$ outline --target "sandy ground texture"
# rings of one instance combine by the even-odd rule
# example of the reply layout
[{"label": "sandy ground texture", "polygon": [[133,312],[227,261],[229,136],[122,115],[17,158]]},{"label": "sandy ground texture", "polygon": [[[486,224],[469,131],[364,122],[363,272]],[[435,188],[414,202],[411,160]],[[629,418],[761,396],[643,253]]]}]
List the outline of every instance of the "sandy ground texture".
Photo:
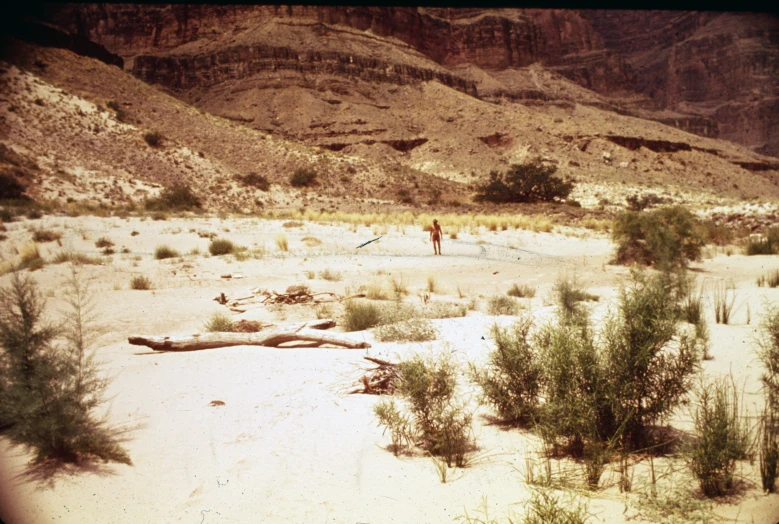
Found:
[{"label": "sandy ground texture", "polygon": [[[477,407],[474,429],[479,449],[468,468],[449,471],[448,483],[441,483],[430,457],[396,457],[384,448],[390,443],[372,415],[377,396],[347,394],[363,373],[365,354],[394,360],[415,353],[448,353],[463,366],[462,387],[476,409],[477,393],[465,378],[466,362],[483,363],[492,346],[488,335],[491,324],[510,325],[515,318],[486,314],[486,298],[506,291],[513,282],[537,287],[536,297],[522,300],[539,320],[555,313],[550,294],[558,275],[570,273],[601,300],[589,305],[597,321],[612,307],[628,268],[607,265],[614,249],[607,237],[588,232],[579,236],[511,230],[462,232],[457,240],[443,239],[443,256],[435,257],[426,232],[417,227],[390,228],[380,240],[356,250],[356,246],[375,237],[369,227],[345,227],[306,223],[291,228],[272,220],[201,218],[155,221],[136,218],[46,217],[10,223],[0,254],[9,261],[31,240],[33,226],[62,232],[61,240],[38,246],[45,260],[66,249],[101,257],[95,243],[104,236],[112,241],[116,252],[99,265],[80,266],[82,276],[91,279],[102,337],[95,346],[105,374],[113,377],[104,407],[108,423],[116,429],[134,465],[93,464],[62,469],[50,475],[27,468],[31,456],[0,438],[0,478],[3,518],[8,524],[62,522],[129,522],[236,523],[240,522],[405,523],[443,523],[486,507],[492,519],[521,514],[530,494],[526,481],[528,465],[539,459],[540,440],[530,433],[490,424],[488,406]],[[291,284],[307,283],[313,291],[354,292],[363,285],[403,275],[410,292],[407,301],[418,303],[431,273],[440,287],[430,300],[476,304],[465,317],[433,320],[440,336],[433,342],[418,344],[381,343],[370,330],[343,335],[371,343],[370,349],[236,347],[180,353],[156,352],[127,343],[128,336],[198,333],[213,312],[280,324],[316,318],[314,305],[267,307],[256,303],[238,315],[213,300],[220,292],[235,298],[255,288],[283,291]],[[756,276],[779,267],[779,257],[717,254],[693,265],[698,282],[710,287],[719,279],[732,280],[738,290],[733,324],[716,325],[709,297],[705,310],[711,331],[713,360],[703,362],[703,374],[710,376],[732,375],[743,388],[746,406],[754,416],[762,404],[754,338],[765,304],[779,301],[779,290],[757,287]],[[740,463],[741,490],[711,508],[685,494],[695,485],[680,458],[656,458],[659,492],[665,497],[678,497],[730,522],[775,523],[779,518],[779,495],[762,495],[757,464]],[[606,469],[601,492],[575,491],[589,507],[593,522],[659,522],[642,495],[649,492],[649,466],[645,460],[634,467],[633,494],[620,494],[612,466]],[[62,289],[70,271],[66,264],[49,264],[32,274],[46,297],[52,319],[64,309]],[[208,255],[209,233],[247,247],[246,257]],[[681,407],[668,421],[679,430],[690,430],[689,407]],[[177,249],[183,256],[155,261],[154,249],[163,243]],[[130,290],[130,279],[143,274],[153,282],[153,290]],[[332,282],[319,277],[323,268],[339,272],[342,279]],[[288,251],[282,251],[275,241],[282,233],[288,240]],[[557,467],[580,471],[580,466],[564,460]]]}]

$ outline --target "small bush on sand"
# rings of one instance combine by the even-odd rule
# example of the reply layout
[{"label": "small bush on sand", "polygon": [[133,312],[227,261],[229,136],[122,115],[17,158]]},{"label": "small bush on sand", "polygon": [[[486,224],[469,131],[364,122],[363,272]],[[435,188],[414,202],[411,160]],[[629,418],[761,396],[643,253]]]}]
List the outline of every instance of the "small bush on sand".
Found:
[{"label": "small bush on sand", "polygon": [[523,317],[510,328],[502,328],[496,324],[491,327],[491,336],[497,348],[489,354],[487,365],[483,368],[470,365],[471,376],[482,389],[484,399],[490,404],[504,421],[515,423],[526,424],[535,420],[539,407],[543,373],[536,351],[532,348],[528,336],[532,323],[530,317]]},{"label": "small bush on sand", "polygon": [[751,236],[748,238],[745,247],[745,254],[749,256],[758,255],[771,255],[779,253],[779,226],[773,226],[767,230],[762,238],[755,238]]},{"label": "small bush on sand", "polygon": [[586,524],[590,519],[587,505],[574,500],[568,501],[562,501],[555,494],[554,490],[537,488],[532,490],[531,498],[526,505],[526,512],[519,524]]},{"label": "small bush on sand", "polygon": [[422,314],[425,318],[432,319],[455,318],[463,317],[467,315],[467,309],[466,305],[451,302],[431,301],[424,305]]},{"label": "small bush on sand", "polygon": [[408,287],[406,282],[402,275],[395,275],[388,278],[396,299],[400,299],[408,294]]},{"label": "small bush on sand", "polygon": [[506,173],[499,173],[495,171],[490,172],[488,182],[477,187],[476,200],[499,203],[520,202],[547,202],[557,200],[565,200],[573,189],[573,182],[553,176],[557,169],[555,165],[544,165],[541,158],[536,158],[524,165],[513,164]]},{"label": "small bush on sand", "polygon": [[[94,414],[108,383],[97,374],[97,365],[89,349],[91,331],[88,322],[91,317],[88,291],[74,271],[67,296],[68,308],[64,324],[57,327],[44,321],[45,303],[33,279],[14,273],[9,286],[0,291],[0,396],[0,424],[5,426],[4,432],[12,442],[32,450],[37,463],[50,459],[71,463],[92,458],[131,464],[129,456],[118,444],[110,431]],[[57,344],[59,336],[63,343]]]},{"label": "small bush on sand", "polygon": [[[471,425],[473,416],[466,411],[461,401],[455,397],[457,386],[457,369],[448,357],[440,357],[436,359],[416,355],[409,360],[401,362],[398,366],[398,378],[396,378],[396,392],[403,400],[407,406],[408,415],[404,416],[393,403],[391,405],[384,401],[377,404],[374,410],[380,425],[386,426],[392,432],[400,433],[406,441],[413,442],[432,455],[442,457],[449,467],[463,467],[467,465],[468,456],[475,448]],[[398,428],[398,423],[405,427]]]},{"label": "small bush on sand", "polygon": [[212,314],[208,321],[204,325],[204,330],[208,332],[230,332],[234,331],[234,323],[230,317],[223,313],[217,312]]},{"label": "small bush on sand", "polygon": [[209,247],[209,253],[213,256],[217,256],[230,254],[235,251],[235,245],[229,240],[225,239],[215,238],[210,242]]},{"label": "small bush on sand", "polygon": [[487,313],[491,315],[518,315],[522,307],[521,303],[514,298],[503,295],[496,295],[488,298]]},{"label": "small bush on sand", "polygon": [[521,298],[533,298],[536,292],[536,288],[532,286],[526,285],[521,285],[514,283],[509,289],[506,293],[509,296]]},{"label": "small bush on sand", "polygon": [[428,319],[423,319],[415,318],[395,323],[377,327],[375,333],[377,338],[383,342],[421,342],[435,340],[437,336],[437,331]]},{"label": "small bush on sand", "polygon": [[373,300],[390,300],[390,296],[384,282],[380,281],[371,281],[362,287],[366,295],[366,298]]},{"label": "small bush on sand", "polygon": [[114,245],[113,241],[106,237],[100,237],[95,243],[95,247],[100,248],[113,247]]},{"label": "small bush on sand", "polygon": [[732,490],[736,461],[746,459],[751,453],[752,441],[749,423],[743,412],[743,407],[740,403],[737,388],[732,379],[725,378],[701,384],[698,394],[698,405],[694,413],[695,434],[696,438],[690,442],[686,451],[686,459],[692,471],[699,481],[701,489],[705,495],[710,497],[723,495]]},{"label": "small bush on sand", "polygon": [[181,255],[178,251],[167,245],[158,245],[155,250],[155,259],[160,260],[171,258],[179,257]]},{"label": "small bush on sand", "polygon": [[631,211],[642,211],[650,207],[653,207],[666,201],[665,198],[652,193],[647,193],[642,195],[634,194],[626,197],[627,208]]},{"label": "small bush on sand", "polygon": [[312,185],[316,182],[317,174],[316,172],[310,169],[297,169],[294,173],[290,178],[290,184],[294,187],[306,187]]},{"label": "small bush on sand", "polygon": [[381,321],[381,314],[380,307],[376,304],[372,302],[353,299],[346,302],[345,309],[344,326],[344,330],[348,332],[365,330],[379,325]]},{"label": "small bush on sand", "polygon": [[152,288],[152,283],[150,279],[145,276],[136,276],[131,280],[130,285],[131,289],[136,290],[148,290]]},{"label": "small bush on sand", "polygon": [[62,233],[49,230],[37,229],[33,231],[33,240],[36,242],[49,242],[58,241],[62,238]]},{"label": "small bush on sand", "polygon": [[680,205],[649,212],[624,212],[615,219],[612,235],[613,240],[617,245],[615,262],[619,264],[636,263],[658,267],[686,267],[690,261],[700,260],[704,241],[696,219],[690,211]]}]

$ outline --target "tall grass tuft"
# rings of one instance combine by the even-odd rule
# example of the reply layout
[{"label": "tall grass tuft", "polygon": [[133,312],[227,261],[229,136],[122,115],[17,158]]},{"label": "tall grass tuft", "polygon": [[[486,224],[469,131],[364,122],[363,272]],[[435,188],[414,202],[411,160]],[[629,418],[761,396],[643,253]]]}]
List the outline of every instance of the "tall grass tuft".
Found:
[{"label": "tall grass tuft", "polygon": [[213,256],[217,256],[231,254],[236,250],[236,246],[230,240],[226,239],[214,238],[209,245],[209,253]]},{"label": "tall grass tuft", "polygon": [[491,337],[496,347],[489,355],[486,366],[482,367],[470,366],[470,372],[473,379],[480,387],[485,401],[493,407],[502,420],[513,423],[528,424],[536,419],[540,403],[541,386],[544,375],[537,352],[532,348],[529,339],[529,333],[532,326],[532,319],[526,315],[509,328],[503,328],[494,323],[491,329]]},{"label": "tall grass tuft", "polygon": [[532,286],[528,285],[521,285],[514,283],[509,290],[505,293],[510,296],[521,298],[533,298],[536,293],[536,288]]},{"label": "tall grass tuft", "polygon": [[365,330],[380,325],[381,321],[381,311],[379,306],[372,302],[353,299],[346,302],[345,308],[344,325],[344,330],[348,332]]},{"label": "tall grass tuft", "polygon": [[554,298],[560,309],[568,316],[579,316],[583,311],[579,303],[583,301],[599,301],[598,295],[591,294],[583,290],[576,276],[561,275],[557,280],[553,289]]},{"label": "tall grass tuft", "polygon": [[531,498],[526,505],[526,512],[520,524],[585,524],[590,520],[587,505],[576,501],[561,501],[559,497],[555,495],[553,490],[549,489],[537,489],[532,490]]},{"label": "tall grass tuft", "polygon": [[717,324],[729,324],[734,307],[736,298],[735,287],[733,283],[727,283],[720,281],[714,284],[713,292],[712,296],[714,304],[715,320]]},{"label": "tall grass tuft", "polygon": [[287,236],[282,233],[276,236],[274,240],[278,249],[283,252],[288,252],[289,248]]},{"label": "tall grass tuft", "polygon": [[759,287],[764,287],[774,288],[779,287],[779,268],[769,272],[758,277],[756,282]]},{"label": "tall grass tuft", "polygon": [[402,274],[398,274],[389,277],[389,281],[392,288],[394,294],[397,299],[400,299],[405,296],[409,293],[407,284]]},{"label": "tall grass tuft", "polygon": [[208,332],[230,332],[234,331],[234,323],[231,318],[223,313],[217,312],[212,314],[208,321],[204,325],[204,330]]},{"label": "tall grass tuft", "polygon": [[752,438],[749,424],[739,400],[737,388],[732,379],[724,378],[701,384],[698,396],[698,405],[694,413],[694,419],[696,438],[688,445],[686,459],[696,477],[704,494],[710,497],[723,495],[732,489],[736,462],[749,457],[752,447]]},{"label": "tall grass tuft", "polygon": [[130,285],[131,289],[136,290],[148,290],[152,288],[152,282],[148,277],[141,275],[132,278]]},{"label": "tall grass tuft", "polygon": [[342,278],[342,273],[338,271],[327,268],[319,272],[320,279],[321,278],[328,281],[340,281]]}]

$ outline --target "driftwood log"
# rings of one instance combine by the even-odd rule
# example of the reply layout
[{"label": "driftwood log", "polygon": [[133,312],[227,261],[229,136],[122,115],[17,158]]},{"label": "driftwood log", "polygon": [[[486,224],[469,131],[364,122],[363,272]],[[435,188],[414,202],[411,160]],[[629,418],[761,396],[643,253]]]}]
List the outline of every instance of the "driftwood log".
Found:
[{"label": "driftwood log", "polygon": [[275,347],[288,342],[301,341],[313,343],[313,347],[329,344],[348,349],[362,349],[371,347],[367,342],[352,340],[338,333],[330,333],[322,331],[337,325],[332,319],[324,319],[316,321],[295,324],[259,333],[245,333],[223,332],[204,333],[185,336],[132,336],[127,339],[130,344],[146,346],[158,351],[190,351],[244,345]]},{"label": "driftwood log", "polygon": [[349,392],[351,394],[373,394],[378,395],[394,393],[396,387],[395,380],[398,376],[398,364],[371,357],[365,355],[363,358],[378,365],[378,366],[368,370],[361,379],[362,386]]}]

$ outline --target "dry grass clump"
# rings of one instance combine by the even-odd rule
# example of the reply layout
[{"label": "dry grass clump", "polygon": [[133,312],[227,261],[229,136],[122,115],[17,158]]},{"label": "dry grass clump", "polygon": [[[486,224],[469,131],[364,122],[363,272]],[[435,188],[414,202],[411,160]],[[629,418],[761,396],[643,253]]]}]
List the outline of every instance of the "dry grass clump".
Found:
[{"label": "dry grass clump", "polygon": [[327,268],[319,272],[319,278],[329,281],[341,281],[343,276],[341,272]]},{"label": "dry grass clump", "polygon": [[378,304],[369,300],[351,299],[346,302],[344,318],[344,331],[359,331],[382,325],[392,324],[423,316],[419,309],[410,304],[395,302]]},{"label": "dry grass clump", "polygon": [[155,250],[155,259],[160,260],[171,258],[175,258],[181,256],[179,252],[173,248],[167,245],[158,245]]},{"label": "dry grass clump", "polygon": [[20,251],[20,261],[18,265],[18,270],[27,269],[30,271],[34,271],[40,269],[45,266],[45,261],[40,254],[38,243],[33,243],[24,246]]},{"label": "dry grass clump", "polygon": [[383,342],[421,342],[435,340],[437,336],[437,332],[435,328],[429,320],[425,318],[414,318],[395,323],[378,326],[375,331],[376,337]]},{"label": "dry grass clump", "polygon": [[84,254],[71,251],[60,251],[54,256],[53,263],[57,264],[66,263],[74,263],[78,265],[98,265],[102,264],[102,260],[98,257],[94,257]]},{"label": "dry grass clump", "polygon": [[427,277],[427,291],[431,293],[435,293],[439,291],[439,286],[436,278],[434,274],[429,274]]},{"label": "dry grass clump", "polygon": [[494,295],[488,299],[487,310],[488,314],[493,315],[518,315],[523,305],[517,300],[511,297],[504,295]]},{"label": "dry grass clump", "polygon": [[762,237],[755,238],[751,236],[748,238],[745,247],[745,254],[749,256],[758,255],[771,255],[779,253],[779,226],[774,226],[769,228]]},{"label": "dry grass clump", "polygon": [[37,229],[33,231],[33,241],[42,243],[49,242],[58,241],[62,238],[62,233],[49,230],[41,229]]},{"label": "dry grass clump", "polygon": [[509,296],[521,298],[533,298],[536,293],[536,288],[532,286],[528,285],[519,285],[515,282],[511,287],[506,293]]},{"label": "dry grass clump", "polygon": [[150,279],[145,276],[141,275],[133,277],[130,283],[130,288],[134,290],[148,290],[152,288],[152,283]]},{"label": "dry grass clump", "polygon": [[373,280],[367,284],[360,287],[365,290],[366,298],[373,300],[390,300],[391,298],[387,288],[383,281]]},{"label": "dry grass clump", "polygon": [[599,301],[598,295],[591,294],[583,290],[576,276],[561,275],[557,280],[553,289],[554,298],[559,308],[567,314],[572,315],[577,315],[582,312],[579,302],[586,301]]},{"label": "dry grass clump", "polygon": [[213,256],[217,256],[231,254],[236,250],[236,247],[230,240],[226,239],[214,238],[209,245],[209,253]]},{"label": "dry grass clump", "polygon": [[760,422],[759,457],[762,486],[765,492],[772,493],[776,492],[776,480],[779,475],[779,308],[771,306],[767,310],[760,327],[759,350],[759,357],[765,368],[762,379],[765,402]]},{"label": "dry grass clump", "polygon": [[288,228],[293,228],[302,227],[304,223],[297,221],[287,221],[289,222],[284,222],[281,227]]},{"label": "dry grass clump", "polygon": [[399,275],[390,276],[389,281],[392,288],[394,294],[397,299],[401,298],[409,293],[407,284],[403,276],[398,274]]},{"label": "dry grass clump", "polygon": [[779,268],[762,275],[758,278],[756,282],[759,287],[765,287],[774,288],[779,287]]},{"label": "dry grass clump", "polygon": [[98,248],[105,248],[112,247],[114,246],[114,242],[110,239],[109,238],[104,236],[100,238],[95,242],[95,246]]},{"label": "dry grass clump", "polygon": [[274,240],[278,249],[283,252],[287,252],[289,248],[288,244],[288,240],[286,236],[282,233],[277,235]]},{"label": "dry grass clump", "polygon": [[423,312],[424,317],[430,319],[438,319],[451,318],[466,317],[468,309],[465,305],[451,302],[431,301],[424,305]]},{"label": "dry grass clump", "polygon": [[203,329],[208,332],[234,332],[234,324],[235,324],[229,316],[223,313],[215,312],[204,325]]}]

